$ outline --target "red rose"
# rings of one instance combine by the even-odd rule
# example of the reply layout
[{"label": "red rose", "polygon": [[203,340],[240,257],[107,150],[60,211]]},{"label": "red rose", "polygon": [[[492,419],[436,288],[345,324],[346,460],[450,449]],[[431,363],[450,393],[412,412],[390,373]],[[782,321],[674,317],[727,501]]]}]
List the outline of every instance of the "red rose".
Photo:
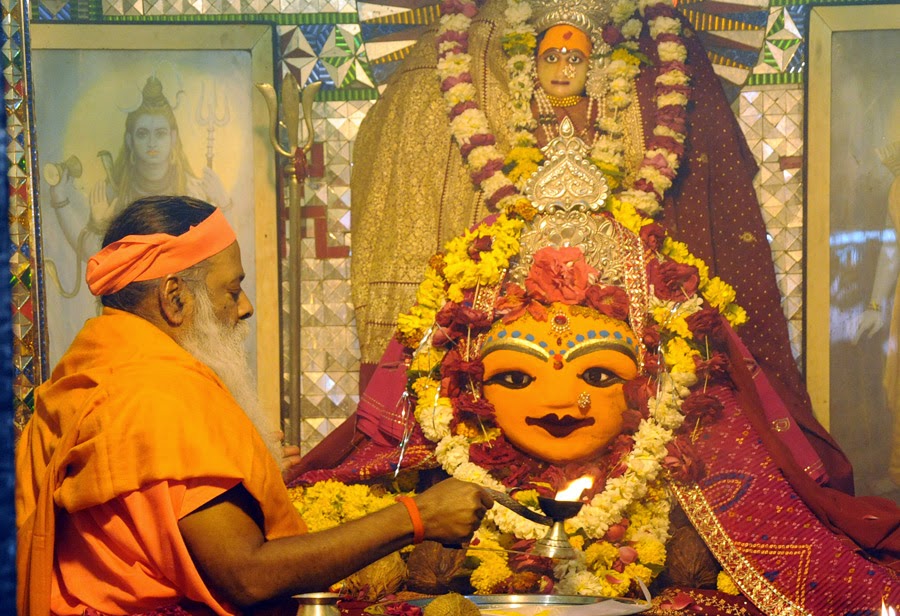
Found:
[{"label": "red rose", "polygon": [[709,338],[715,342],[722,342],[724,339],[724,320],[720,313],[715,309],[710,307],[706,307],[694,313],[686,318],[687,325],[694,336],[697,340],[703,341]]},{"label": "red rose", "polygon": [[613,463],[609,475],[610,478],[618,477],[623,475],[627,469],[627,465],[624,460],[626,456],[634,447],[634,439],[632,435],[619,434],[610,446],[610,461]]},{"label": "red rose", "polygon": [[647,248],[655,252],[659,252],[662,248],[667,234],[665,229],[659,223],[652,223],[642,227],[640,231],[640,238]]},{"label": "red rose", "polygon": [[627,526],[623,524],[615,524],[610,526],[604,538],[608,542],[616,543],[624,538]]},{"label": "red rose", "polygon": [[505,295],[500,298],[497,303],[495,309],[497,316],[501,316],[503,322],[507,324],[514,321],[527,311],[536,321],[546,321],[548,313],[546,307],[528,297],[524,289],[517,284],[511,283],[505,287]]},{"label": "red rose", "polygon": [[699,284],[699,273],[696,267],[669,260],[652,259],[647,268],[648,280],[654,287],[656,296],[665,301],[683,301],[694,295]]},{"label": "red rose", "polygon": [[468,256],[474,261],[478,263],[481,259],[481,253],[486,252],[491,250],[493,245],[493,236],[482,236],[475,239],[468,248],[467,252]]},{"label": "red rose", "polygon": [[655,115],[657,123],[666,127],[680,134],[685,134],[687,125],[687,118],[685,109],[679,105],[668,105],[658,109]]},{"label": "red rose", "polygon": [[472,361],[464,361],[455,348],[448,352],[441,365],[441,389],[442,395],[452,398],[458,398],[463,390],[472,382],[483,382],[484,366],[480,359]]},{"label": "red rose", "polygon": [[687,420],[685,424],[694,422],[699,419],[708,419],[716,417],[724,407],[722,402],[715,396],[701,390],[697,390],[688,395],[682,402],[681,410]]},{"label": "red rose", "polygon": [[477,333],[491,327],[491,317],[485,312],[464,305],[450,302],[444,305],[438,312],[435,318],[436,323],[439,327],[435,331],[432,342],[434,347],[442,347],[462,337],[466,337],[471,333]]},{"label": "red rose", "polygon": [[625,41],[624,37],[618,28],[611,24],[608,24],[602,28],[602,37],[605,42],[612,47],[613,47]]},{"label": "red rose", "polygon": [[645,347],[649,350],[656,350],[660,343],[660,335],[659,330],[656,324],[648,324],[643,331],[642,341]]},{"label": "red rose", "polygon": [[663,466],[675,481],[684,482],[697,482],[704,474],[704,469],[702,462],[698,460],[692,446],[686,438],[677,438],[666,445],[667,453],[663,460]]},{"label": "red rose", "polygon": [[580,248],[572,247],[555,248],[546,246],[534,254],[534,262],[525,281],[526,292],[534,298],[545,303],[558,302],[571,305],[580,303],[584,298],[596,270],[587,264]]},{"label": "red rose", "polygon": [[456,408],[461,414],[464,413],[479,417],[483,419],[493,419],[495,410],[494,407],[486,398],[482,397],[475,398],[469,392],[460,394],[456,401]]},{"label": "red rose", "polygon": [[635,409],[626,409],[622,414],[623,421],[622,432],[632,434],[636,432],[643,418],[642,413]]},{"label": "red rose", "polygon": [[695,366],[695,373],[698,379],[704,382],[717,382],[729,379],[730,362],[729,358],[722,353],[714,352],[709,358],[704,360],[697,357],[694,358]]},{"label": "red rose", "polygon": [[511,445],[506,439],[501,436],[489,442],[472,444],[470,447],[470,460],[477,465],[489,468],[495,468],[504,466],[515,467],[522,467],[522,454]]},{"label": "red rose", "polygon": [[602,314],[621,321],[625,321],[629,315],[629,299],[627,293],[621,288],[611,285],[602,286],[600,285],[591,285],[587,290],[585,294],[586,305],[593,308]]},{"label": "red rose", "polygon": [[644,370],[646,374],[653,375],[658,374],[660,367],[659,353],[654,352],[644,352]]},{"label": "red rose", "polygon": [[623,393],[629,409],[640,411],[647,409],[649,400],[655,393],[655,385],[648,376],[640,376],[639,377],[626,381],[623,386]]},{"label": "red rose", "polygon": [[[647,148],[661,148],[673,153],[680,157],[684,154],[685,150],[684,144],[669,136],[655,136],[647,141]],[[675,177],[673,175],[669,177]]]},{"label": "red rose", "polygon": [[651,193],[655,195],[660,196],[660,194],[658,193],[654,184],[645,178],[638,178],[634,183],[633,188],[649,194]]}]

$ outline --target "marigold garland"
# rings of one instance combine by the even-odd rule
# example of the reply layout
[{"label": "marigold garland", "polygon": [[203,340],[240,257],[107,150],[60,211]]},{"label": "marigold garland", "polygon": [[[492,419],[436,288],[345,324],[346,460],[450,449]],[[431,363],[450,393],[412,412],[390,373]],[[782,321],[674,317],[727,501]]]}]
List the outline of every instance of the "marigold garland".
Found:
[{"label": "marigold garland", "polygon": [[[633,381],[625,392],[642,417],[608,454],[609,472],[588,503],[566,526],[580,557],[553,567],[529,557],[509,556],[506,551],[523,552],[547,530],[498,505],[491,509],[473,539],[470,554],[479,563],[470,580],[478,592],[551,592],[615,597],[631,591],[637,578],[647,584],[664,568],[671,504],[663,483],[696,470],[691,464],[687,434],[716,404],[695,394],[726,372],[713,361],[717,331],[711,311],[737,326],[747,320],[731,286],[709,275],[708,267],[654,222],[664,194],[676,176],[683,150],[690,88],[680,21],[665,0],[619,0],[612,8],[612,27],[603,33],[614,49],[608,56],[594,55],[587,87],[589,95],[605,99],[612,116],[599,115],[591,157],[615,189],[625,178],[622,117],[636,95],[634,85],[641,63],[636,41],[645,25],[636,15],[638,9],[646,20],[660,60],[656,86],[655,126],[633,185],[614,194],[607,202],[608,213],[643,240],[656,257],[651,270],[650,325],[644,333],[644,376]],[[398,318],[398,339],[413,352],[408,392],[416,399],[415,417],[425,437],[435,443],[435,455],[444,470],[455,477],[504,491],[509,488],[470,458],[475,446],[504,443],[504,437],[490,420],[471,423],[463,411],[473,404],[485,412],[478,385],[446,366],[472,364],[459,361],[457,335],[469,340],[492,319],[473,311],[456,311],[450,331],[435,325],[448,308],[469,302],[477,289],[502,283],[511,261],[520,252],[519,235],[537,212],[520,191],[544,158],[536,146],[531,101],[534,91],[534,52],[537,34],[528,22],[532,10],[527,0],[509,0],[503,44],[510,81],[512,148],[505,155],[499,150],[483,111],[477,106],[468,51],[468,28],[478,10],[473,0],[445,0],[437,42],[439,76],[453,135],[476,187],[483,192],[488,206],[501,212],[447,243],[445,251],[431,260],[412,309]],[[323,482],[291,494],[312,530],[326,528],[393,504],[393,495],[379,495],[365,487]],[[541,474],[511,493],[525,505],[538,510],[535,488],[547,490],[552,474]],[[541,303],[520,289],[522,302]],[[684,424],[688,406],[693,420]],[[447,382],[462,384],[450,392]]]}]

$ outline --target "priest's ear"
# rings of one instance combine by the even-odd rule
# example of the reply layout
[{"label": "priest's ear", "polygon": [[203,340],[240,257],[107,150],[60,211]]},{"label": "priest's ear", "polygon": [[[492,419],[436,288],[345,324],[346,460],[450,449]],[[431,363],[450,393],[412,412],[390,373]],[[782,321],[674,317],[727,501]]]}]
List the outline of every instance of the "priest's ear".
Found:
[{"label": "priest's ear", "polygon": [[191,311],[190,308],[193,298],[192,292],[188,289],[185,279],[176,274],[169,274],[162,278],[157,288],[158,300],[161,314],[169,326],[177,327],[183,324]]}]

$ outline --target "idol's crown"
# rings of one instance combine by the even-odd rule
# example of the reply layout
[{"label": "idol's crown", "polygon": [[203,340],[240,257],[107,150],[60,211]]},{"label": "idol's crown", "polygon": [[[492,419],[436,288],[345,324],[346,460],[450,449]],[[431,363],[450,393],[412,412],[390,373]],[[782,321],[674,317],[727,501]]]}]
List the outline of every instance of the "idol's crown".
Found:
[{"label": "idol's crown", "polygon": [[599,30],[608,20],[611,10],[612,3],[608,0],[532,0],[532,22],[538,34],[555,25],[568,24],[578,28],[590,35]]}]

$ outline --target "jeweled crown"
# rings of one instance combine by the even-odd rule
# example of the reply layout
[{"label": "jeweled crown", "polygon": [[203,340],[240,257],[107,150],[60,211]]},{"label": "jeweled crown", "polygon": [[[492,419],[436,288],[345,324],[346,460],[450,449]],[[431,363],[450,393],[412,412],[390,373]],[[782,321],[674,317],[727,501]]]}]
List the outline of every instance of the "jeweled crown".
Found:
[{"label": "jeweled crown", "polygon": [[613,4],[608,0],[532,0],[532,23],[538,33],[542,32],[553,25],[568,24],[578,28],[587,33],[592,34],[601,28],[607,21]]}]

